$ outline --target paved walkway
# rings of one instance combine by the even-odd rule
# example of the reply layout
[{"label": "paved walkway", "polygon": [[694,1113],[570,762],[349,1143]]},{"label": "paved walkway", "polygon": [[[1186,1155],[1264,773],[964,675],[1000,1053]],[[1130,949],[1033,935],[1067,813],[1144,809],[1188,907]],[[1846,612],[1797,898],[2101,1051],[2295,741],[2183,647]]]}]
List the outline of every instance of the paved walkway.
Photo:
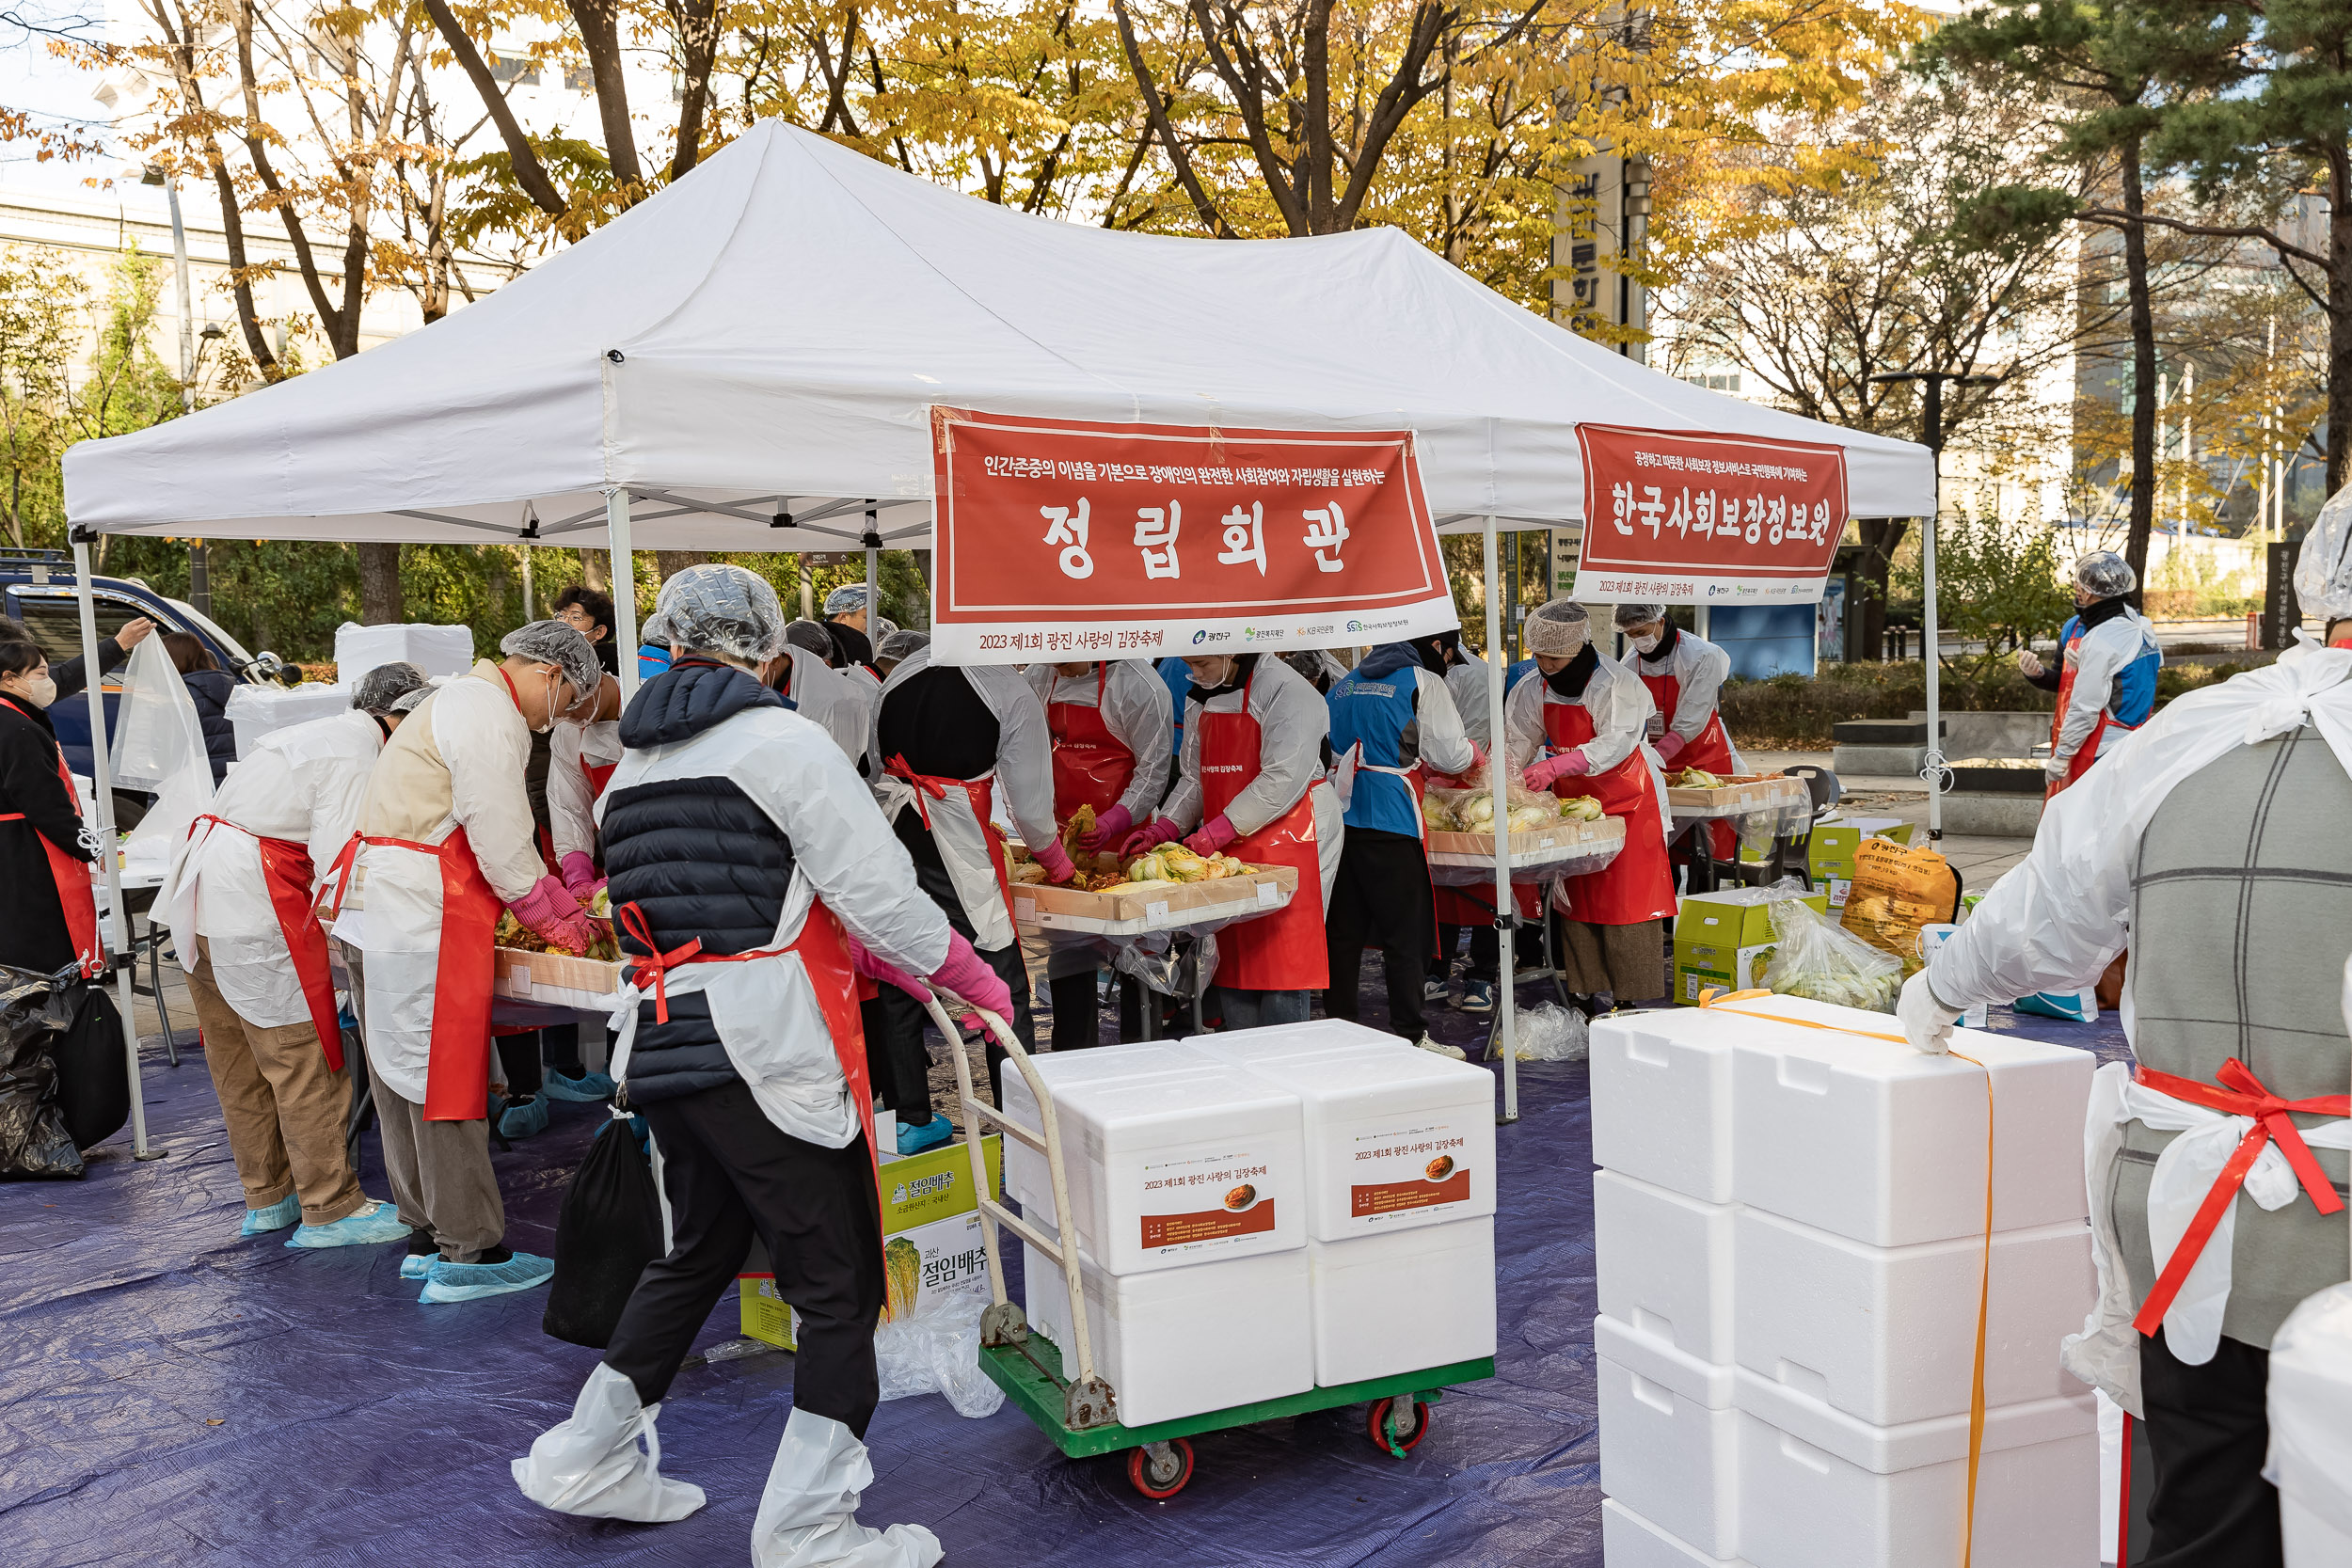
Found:
[{"label": "paved walkway", "polygon": [[[1964,888],[1974,893],[1989,888],[1999,876],[2023,860],[2033,845],[2030,838],[1947,834],[1941,841],[1940,849],[1960,872]],[[1922,825],[1926,819],[1927,795],[1919,780],[1901,777],[1840,777],[1846,792],[1840,807],[1847,815],[1891,816]],[[1776,770],[1802,763],[1829,768],[1829,752],[1757,752],[1742,753],[1742,760],[1761,771]]]}]

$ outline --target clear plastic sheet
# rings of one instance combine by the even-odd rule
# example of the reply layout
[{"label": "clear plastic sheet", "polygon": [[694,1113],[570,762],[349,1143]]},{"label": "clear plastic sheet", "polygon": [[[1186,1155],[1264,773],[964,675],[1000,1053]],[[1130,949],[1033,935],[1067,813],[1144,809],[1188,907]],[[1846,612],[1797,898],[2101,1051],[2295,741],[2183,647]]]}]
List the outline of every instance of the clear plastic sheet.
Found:
[{"label": "clear plastic sheet", "polygon": [[993,1415],[1004,1403],[1005,1394],[979,1368],[980,1318],[989,1301],[984,1291],[962,1291],[928,1297],[914,1315],[882,1323],[875,1335],[875,1354],[882,1397],[884,1402],[929,1393],[940,1393],[958,1415],[974,1420]]},{"label": "clear plastic sheet", "polygon": [[1520,1061],[1584,1061],[1589,1055],[1588,1022],[1582,1012],[1549,1002],[1518,1013],[1515,1022],[1516,1057]]},{"label": "clear plastic sheet", "polygon": [[1776,942],[1765,969],[1765,983],[1772,992],[1892,1014],[1903,967],[1900,961],[1851,935],[1794,895],[1801,891],[1792,879],[1775,884],[1773,892],[1787,891],[1792,895],[1776,898],[1769,905]]}]

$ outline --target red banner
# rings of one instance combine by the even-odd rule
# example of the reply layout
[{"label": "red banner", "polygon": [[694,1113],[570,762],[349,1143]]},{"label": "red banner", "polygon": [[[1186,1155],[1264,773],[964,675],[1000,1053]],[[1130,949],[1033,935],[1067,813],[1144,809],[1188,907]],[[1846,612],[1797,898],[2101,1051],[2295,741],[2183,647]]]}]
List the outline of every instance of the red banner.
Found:
[{"label": "red banner", "polygon": [[1076,421],[933,407],[937,534],[932,656],[940,662],[976,664],[1373,644],[1453,627],[1458,624],[1407,432],[1286,431]]},{"label": "red banner", "polygon": [[1654,600],[1683,603],[1818,602],[1848,515],[1843,451],[1837,447],[1755,437],[1584,425],[1578,432],[1584,463],[1585,520],[1574,596],[1602,602]]}]

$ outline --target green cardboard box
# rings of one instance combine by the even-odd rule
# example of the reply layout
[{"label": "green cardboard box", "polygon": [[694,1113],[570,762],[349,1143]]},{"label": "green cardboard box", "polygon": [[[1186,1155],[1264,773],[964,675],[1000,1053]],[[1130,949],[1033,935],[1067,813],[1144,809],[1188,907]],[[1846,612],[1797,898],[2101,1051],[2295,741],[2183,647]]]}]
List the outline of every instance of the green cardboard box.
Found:
[{"label": "green cardboard box", "polygon": [[[1848,817],[1813,826],[1808,842],[1808,872],[1815,884],[1828,893],[1832,910],[1842,910],[1854,874],[1856,850],[1863,836],[1877,836],[1908,845],[1916,825],[1899,817]],[[1743,847],[1740,858],[1752,864],[1765,857]]]},{"label": "green cardboard box", "polygon": [[[1755,990],[1756,962],[1775,945],[1767,889],[1740,888],[1680,898],[1674,932],[1673,997],[1677,1004],[1695,1005],[1704,990]],[[1816,911],[1827,915],[1829,903],[1825,891],[1804,895]]]}]

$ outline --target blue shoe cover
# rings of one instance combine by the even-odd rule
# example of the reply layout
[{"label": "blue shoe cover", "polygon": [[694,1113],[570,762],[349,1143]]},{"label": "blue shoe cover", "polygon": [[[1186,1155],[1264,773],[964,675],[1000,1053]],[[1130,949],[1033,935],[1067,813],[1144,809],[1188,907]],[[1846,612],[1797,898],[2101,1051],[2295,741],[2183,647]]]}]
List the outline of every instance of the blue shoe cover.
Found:
[{"label": "blue shoe cover", "polygon": [[278,1230],[297,1223],[300,1218],[300,1202],[298,1195],[291,1194],[278,1203],[264,1209],[246,1209],[239,1231],[240,1237],[251,1237]]},{"label": "blue shoe cover", "polygon": [[510,1141],[527,1138],[548,1130],[550,1113],[548,1095],[542,1093],[524,1100],[506,1101],[498,1115],[498,1131]]},{"label": "blue shoe cover", "polygon": [[609,1101],[615,1090],[615,1084],[610,1075],[590,1069],[575,1080],[550,1069],[545,1076],[544,1094],[548,1099],[570,1102],[594,1103]]},{"label": "blue shoe cover", "polygon": [[2095,1000],[2087,992],[2039,992],[2015,1000],[2013,1011],[2077,1022],[2093,1021],[2097,1013]]},{"label": "blue shoe cover", "polygon": [[404,1279],[423,1279],[427,1277],[433,1265],[439,1260],[437,1253],[409,1254],[404,1257],[398,1275]]},{"label": "blue shoe cover", "polygon": [[284,1244],[291,1248],[324,1248],[377,1243],[407,1240],[411,1227],[399,1219],[393,1205],[375,1200],[340,1220],[323,1225],[305,1224]]},{"label": "blue shoe cover", "polygon": [[551,1259],[517,1251],[504,1262],[466,1264],[437,1259],[432,1261],[420,1301],[430,1305],[469,1301],[532,1289],[546,1284],[551,1278],[554,1265]]},{"label": "blue shoe cover", "polygon": [[901,1155],[910,1155],[946,1143],[953,1134],[953,1124],[943,1115],[934,1115],[930,1121],[919,1127],[911,1127],[903,1123],[898,1124],[896,1131],[896,1150]]}]

